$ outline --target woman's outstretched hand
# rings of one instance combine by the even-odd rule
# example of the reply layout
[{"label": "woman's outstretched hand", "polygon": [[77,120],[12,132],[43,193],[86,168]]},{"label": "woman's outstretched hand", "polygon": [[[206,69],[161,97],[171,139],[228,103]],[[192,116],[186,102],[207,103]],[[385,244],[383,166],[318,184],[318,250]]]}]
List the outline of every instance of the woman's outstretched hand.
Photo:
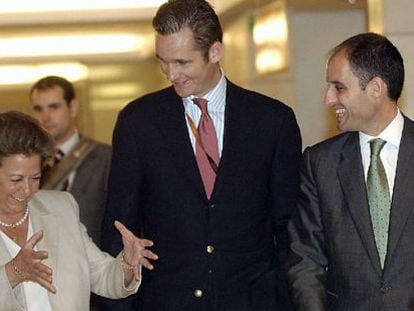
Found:
[{"label": "woman's outstretched hand", "polygon": [[150,250],[146,249],[154,245],[152,241],[145,239],[141,239],[137,237],[120,222],[119,221],[115,221],[114,225],[120,233],[122,237],[123,247],[124,245],[123,254],[123,259],[124,263],[129,269],[133,271],[135,279],[139,279],[139,273],[138,269],[139,265],[141,265],[150,270],[154,269],[154,267],[150,260],[157,260],[158,256]]}]

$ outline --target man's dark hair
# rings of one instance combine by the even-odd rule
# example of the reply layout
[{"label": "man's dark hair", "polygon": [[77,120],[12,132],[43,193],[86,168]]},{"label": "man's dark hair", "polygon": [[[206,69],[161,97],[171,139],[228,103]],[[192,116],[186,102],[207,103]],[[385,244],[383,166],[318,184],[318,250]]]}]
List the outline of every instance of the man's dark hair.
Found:
[{"label": "man's dark hair", "polygon": [[388,85],[388,95],[390,99],[397,101],[401,94],[404,82],[404,66],[402,56],[396,47],[385,37],[381,35],[373,33],[362,33],[349,38],[338,45],[331,52],[331,58],[341,52],[345,53],[350,64],[352,73],[359,79],[360,88],[364,90],[368,83],[375,77],[380,77]]},{"label": "man's dark hair", "polygon": [[37,90],[44,91],[53,88],[57,86],[62,88],[63,92],[63,97],[67,103],[69,105],[72,100],[75,99],[76,95],[74,87],[71,82],[70,82],[64,78],[57,76],[47,76],[37,81],[32,87],[30,91],[30,97],[34,91]]},{"label": "man's dark hair", "polygon": [[160,7],[153,19],[152,24],[156,32],[161,35],[167,35],[179,32],[183,28],[188,27],[192,31],[196,47],[202,51],[205,58],[208,59],[209,50],[215,41],[222,42],[223,33],[221,25],[217,15],[211,5],[206,0],[169,0]]}]

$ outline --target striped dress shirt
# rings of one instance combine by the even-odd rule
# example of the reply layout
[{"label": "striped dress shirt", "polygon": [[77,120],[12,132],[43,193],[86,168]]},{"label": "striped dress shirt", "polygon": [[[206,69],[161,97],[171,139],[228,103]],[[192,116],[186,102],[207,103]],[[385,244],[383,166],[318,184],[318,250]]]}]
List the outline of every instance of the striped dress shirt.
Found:
[{"label": "striped dress shirt", "polygon": [[[218,147],[219,156],[221,157],[223,146],[224,125],[224,121],[226,101],[226,92],[227,82],[222,71],[221,78],[215,87],[208,92],[203,98],[204,98],[208,101],[207,108],[209,114],[214,124],[216,132],[217,137]],[[193,121],[195,125],[198,125],[201,115],[201,111],[199,107],[191,100],[196,97],[192,95],[187,97],[183,98],[183,102],[186,114],[188,114]],[[190,126],[190,125],[186,117],[187,126],[189,135],[194,152],[195,153],[195,148],[196,140]]]}]

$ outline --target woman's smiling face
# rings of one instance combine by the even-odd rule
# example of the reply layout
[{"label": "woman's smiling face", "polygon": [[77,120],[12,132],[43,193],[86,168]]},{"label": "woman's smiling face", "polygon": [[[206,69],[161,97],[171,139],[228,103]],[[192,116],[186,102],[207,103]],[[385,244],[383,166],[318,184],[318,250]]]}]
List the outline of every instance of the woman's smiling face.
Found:
[{"label": "woman's smiling face", "polygon": [[40,155],[31,155],[27,156],[22,154],[17,154],[2,158],[0,169],[0,219],[5,222],[9,219],[19,218],[23,215],[26,209],[28,202],[39,189],[39,186],[41,174],[41,159]]}]

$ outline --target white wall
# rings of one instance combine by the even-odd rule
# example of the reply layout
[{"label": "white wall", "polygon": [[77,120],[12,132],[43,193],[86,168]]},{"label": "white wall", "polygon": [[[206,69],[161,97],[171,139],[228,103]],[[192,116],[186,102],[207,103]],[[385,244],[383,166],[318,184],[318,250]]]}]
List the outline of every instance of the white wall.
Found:
[{"label": "white wall", "polygon": [[335,126],[335,114],[323,105],[323,98],[326,87],[325,76],[325,69],[328,51],[347,38],[355,34],[366,31],[366,19],[364,11],[360,10],[354,11],[324,11],[320,12],[314,11],[289,12],[289,31],[291,43],[291,65],[294,78],[295,102],[293,106],[301,129],[304,147],[311,145],[336,133]]},{"label": "white wall", "polygon": [[395,44],[400,51],[404,60],[405,72],[405,84],[401,100],[399,102],[399,107],[406,115],[412,119],[414,119],[414,91],[413,87],[414,77],[414,24],[413,20],[414,6],[414,1],[410,0],[382,0],[383,10],[383,22],[382,20],[384,34]]}]

